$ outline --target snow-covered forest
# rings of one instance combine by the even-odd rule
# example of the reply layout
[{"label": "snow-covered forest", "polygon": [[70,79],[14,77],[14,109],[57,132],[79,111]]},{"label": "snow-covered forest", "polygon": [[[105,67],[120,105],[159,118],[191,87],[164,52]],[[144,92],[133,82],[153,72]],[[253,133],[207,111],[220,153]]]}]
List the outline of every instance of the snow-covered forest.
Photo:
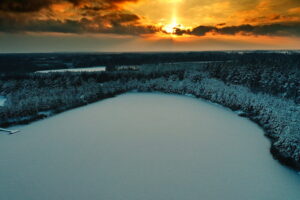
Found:
[{"label": "snow-covered forest", "polygon": [[162,66],[158,69],[150,66],[145,66],[138,71],[120,71],[85,73],[51,73],[45,74],[33,73],[14,75],[1,75],[0,87],[1,95],[7,99],[3,107],[0,107],[0,126],[7,126],[15,124],[27,123],[57,113],[119,94],[133,90],[150,92],[155,91],[179,94],[191,94],[198,98],[202,98],[223,105],[256,122],[265,130],[267,136],[272,139],[272,153],[283,162],[300,170],[300,137],[299,70],[290,70],[290,73],[281,73],[270,68],[264,68],[258,72],[248,67],[241,67],[238,72],[236,67],[230,68],[222,63],[223,69],[219,68],[215,65],[196,67],[184,67]]}]

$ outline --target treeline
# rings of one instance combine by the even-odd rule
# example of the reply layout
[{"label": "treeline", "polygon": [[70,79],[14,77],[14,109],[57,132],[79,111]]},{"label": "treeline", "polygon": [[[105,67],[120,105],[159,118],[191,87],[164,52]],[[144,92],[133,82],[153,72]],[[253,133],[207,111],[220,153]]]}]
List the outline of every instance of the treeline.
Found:
[{"label": "treeline", "polygon": [[23,72],[32,72],[42,70],[65,68],[77,68],[96,66],[107,66],[107,67],[123,65],[131,65],[152,64],[172,62],[203,61],[224,61],[230,59],[232,55],[225,52],[194,52],[166,53],[158,52],[160,53],[58,53],[36,54],[0,54],[0,72],[10,73]]},{"label": "treeline", "polygon": [[[170,76],[173,72],[166,73],[150,72],[152,73],[130,72],[96,72],[94,73],[35,73],[27,74],[5,75],[0,76],[0,95],[6,96],[7,100],[4,107],[0,107],[0,126],[23,122],[27,122],[43,117],[44,113],[49,111],[54,112],[58,112],[96,101],[100,99],[115,95],[115,92],[105,93],[102,92],[103,89],[101,84],[110,81],[120,81],[125,83],[133,79],[143,80]],[[184,71],[173,71],[182,77],[183,77]]]},{"label": "treeline", "polygon": [[203,68],[203,71],[208,72],[211,77],[221,80],[225,82],[245,86],[249,88],[254,92],[262,92],[274,95],[280,97],[292,100],[300,104],[300,63],[293,65],[288,65],[288,63],[280,65],[275,61],[273,64],[257,64],[236,62],[234,63],[216,63],[210,64]]},{"label": "treeline", "polygon": [[250,63],[250,61],[244,62],[238,61],[216,62],[183,63],[164,64],[154,65],[144,65],[140,66],[141,70],[148,73],[155,72],[163,72],[174,71],[174,69],[181,70],[188,70],[199,71],[203,73],[207,73],[209,76],[227,83],[241,85],[251,89],[252,92],[262,92],[283,98],[290,99],[300,104],[300,64],[295,61],[283,64],[277,63],[275,59],[273,63],[269,63],[269,60],[265,58],[266,59],[265,64],[263,61]]},{"label": "treeline", "polygon": [[284,52],[268,51],[253,51],[237,52],[235,51],[231,52],[221,51],[219,52],[172,52],[132,53],[61,53],[17,54],[0,54],[0,72],[11,73],[17,73],[32,72],[42,70],[83,67],[100,66],[105,66],[109,67],[113,66],[128,65],[156,64],[163,63],[189,62],[210,61],[232,61],[240,63],[238,64],[250,64],[260,66],[275,66],[273,65],[283,66],[288,70],[290,67],[299,66],[300,62],[300,53],[295,51]]}]

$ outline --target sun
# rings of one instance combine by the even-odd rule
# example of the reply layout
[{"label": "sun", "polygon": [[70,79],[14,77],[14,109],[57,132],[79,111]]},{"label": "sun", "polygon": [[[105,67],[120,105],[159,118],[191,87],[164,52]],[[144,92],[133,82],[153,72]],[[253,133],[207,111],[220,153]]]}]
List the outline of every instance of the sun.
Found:
[{"label": "sun", "polygon": [[173,15],[172,19],[170,23],[163,26],[162,29],[163,31],[169,35],[176,36],[176,34],[175,34],[177,29],[184,30],[188,29],[188,28],[179,23],[178,20],[176,13],[174,14]]},{"label": "sun", "polygon": [[166,33],[170,34],[174,34],[176,30],[176,27],[178,27],[178,24],[175,22],[171,22],[173,23],[164,26],[163,29]]}]

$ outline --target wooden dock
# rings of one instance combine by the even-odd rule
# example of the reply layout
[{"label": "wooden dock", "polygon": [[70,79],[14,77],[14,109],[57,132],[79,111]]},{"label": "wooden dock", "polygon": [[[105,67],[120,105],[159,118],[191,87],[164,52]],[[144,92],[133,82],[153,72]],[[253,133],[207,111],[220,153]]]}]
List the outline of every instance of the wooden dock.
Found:
[{"label": "wooden dock", "polygon": [[11,130],[0,128],[0,132],[6,132],[10,134],[14,134],[20,131],[18,130]]}]

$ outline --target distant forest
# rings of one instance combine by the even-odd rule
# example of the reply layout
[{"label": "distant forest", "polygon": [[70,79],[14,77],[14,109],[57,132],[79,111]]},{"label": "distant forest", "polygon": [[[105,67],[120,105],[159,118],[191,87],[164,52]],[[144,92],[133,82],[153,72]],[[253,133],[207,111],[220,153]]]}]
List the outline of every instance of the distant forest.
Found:
[{"label": "distant forest", "polygon": [[234,62],[238,65],[256,65],[256,67],[272,66],[276,68],[284,68],[288,70],[300,65],[300,52],[292,51],[279,52],[273,51],[234,51],[228,52],[221,51],[219,52],[187,52],[143,53],[47,53],[25,54],[0,54],[0,73],[3,72],[7,73],[32,72],[42,70],[68,68],[78,68],[96,66],[102,66],[113,67],[123,65],[161,64],[162,63],[190,62],[209,61],[221,61],[225,62],[227,61]]},{"label": "distant forest", "polygon": [[[15,55],[2,56],[3,60],[9,60],[13,63],[18,63],[20,70],[3,72],[0,76],[0,94],[8,99],[0,109],[0,126],[27,123],[42,118],[73,108],[133,90],[150,92],[156,91],[179,94],[191,94],[198,98],[202,98],[225,106],[254,121],[262,127],[272,142],[272,152],[277,158],[296,169],[300,169],[300,57],[298,53],[250,52],[246,53],[240,52],[207,52],[202,54],[198,53],[133,54],[116,54],[114,64],[107,64],[108,72],[87,72],[81,73],[75,72],[53,73],[31,73],[42,68],[28,67],[20,67],[30,65],[23,59],[23,64],[15,56],[27,57],[29,63],[35,62],[43,56],[55,60],[52,54],[41,54]],[[101,58],[96,55],[93,62],[87,58],[93,58],[93,54],[81,55],[53,54],[62,58],[77,60],[78,67],[84,67],[79,63],[86,59],[87,67],[106,64],[94,61]],[[135,65],[136,68],[119,68],[123,65]],[[112,54],[106,54],[102,60],[108,60]],[[44,65],[43,69],[50,69]],[[121,60],[127,56],[127,60]],[[143,62],[141,57],[146,58]],[[69,62],[69,59],[62,62]]]}]

